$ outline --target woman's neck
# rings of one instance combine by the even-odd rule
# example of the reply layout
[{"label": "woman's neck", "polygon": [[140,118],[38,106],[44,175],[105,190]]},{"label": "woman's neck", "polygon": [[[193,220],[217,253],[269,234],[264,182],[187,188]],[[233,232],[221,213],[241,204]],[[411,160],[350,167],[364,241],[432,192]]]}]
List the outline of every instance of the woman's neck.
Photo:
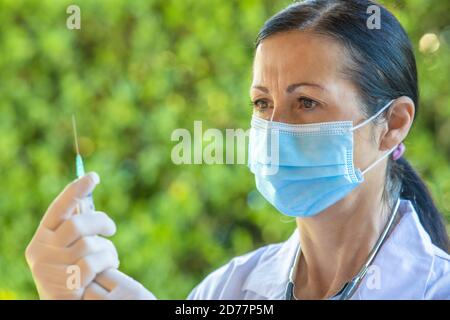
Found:
[{"label": "woman's neck", "polygon": [[377,194],[362,194],[365,190],[360,190],[359,194],[339,202],[318,215],[313,217],[297,219],[297,225],[300,236],[302,254],[300,258],[295,281],[295,296],[301,299],[323,299],[332,296],[338,292],[346,282],[355,276],[365,261],[388,221],[390,214],[381,200],[381,191]]}]

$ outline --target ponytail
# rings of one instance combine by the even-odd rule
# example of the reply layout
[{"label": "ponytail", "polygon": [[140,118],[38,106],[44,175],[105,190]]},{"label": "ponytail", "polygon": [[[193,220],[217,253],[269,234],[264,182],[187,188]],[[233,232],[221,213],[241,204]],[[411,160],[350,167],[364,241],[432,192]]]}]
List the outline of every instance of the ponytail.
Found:
[{"label": "ponytail", "polygon": [[397,176],[400,178],[402,187],[401,186],[400,198],[410,200],[416,211],[422,225],[430,237],[432,242],[438,247],[448,253],[450,248],[450,244],[448,235],[445,226],[444,218],[436,206],[427,187],[418,174],[404,157],[400,157],[395,163],[395,170],[398,171]]}]

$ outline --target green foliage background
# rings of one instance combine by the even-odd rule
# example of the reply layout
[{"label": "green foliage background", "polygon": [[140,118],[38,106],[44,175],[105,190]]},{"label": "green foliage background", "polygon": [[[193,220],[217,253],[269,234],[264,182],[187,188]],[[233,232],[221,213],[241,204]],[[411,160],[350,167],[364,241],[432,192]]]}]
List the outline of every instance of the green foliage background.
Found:
[{"label": "green foliage background", "polygon": [[[121,258],[121,269],[140,281],[160,298],[184,298],[195,285],[209,273],[232,258],[268,243],[283,241],[295,228],[294,220],[284,218],[262,200],[255,190],[253,179],[245,165],[207,165],[175,166],[170,160],[171,149],[176,144],[169,139],[175,128],[193,129],[193,120],[203,120],[203,128],[248,128],[251,111],[248,95],[254,39],[259,29],[267,18],[291,2],[286,0],[224,0],[60,1],[48,0],[32,1],[0,0],[0,299],[14,298],[25,299],[38,297],[24,258],[24,251],[49,203],[74,176],[74,153],[70,117],[76,112],[82,153],[88,170],[97,170],[102,180],[94,195],[97,209],[107,212],[117,223],[118,231],[113,238]],[[386,5],[398,16],[415,45],[420,74],[421,96],[420,115],[407,142],[407,156],[427,181],[440,208],[450,220],[450,99],[449,84],[450,2],[438,0],[386,1]],[[418,50],[419,39],[430,31],[440,36],[441,46],[435,53],[425,54]],[[76,3],[81,9],[81,31],[66,29],[66,6]]]}]

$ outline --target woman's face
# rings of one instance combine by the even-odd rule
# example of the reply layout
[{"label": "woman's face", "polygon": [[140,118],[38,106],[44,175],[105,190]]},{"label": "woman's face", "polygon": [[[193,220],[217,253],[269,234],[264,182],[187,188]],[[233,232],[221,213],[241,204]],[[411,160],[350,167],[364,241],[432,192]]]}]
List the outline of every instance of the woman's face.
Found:
[{"label": "woman's face", "polygon": [[[346,61],[345,49],[335,42],[326,37],[308,32],[298,31],[290,31],[273,35],[263,40],[256,50],[253,68],[253,79],[250,91],[250,96],[254,106],[254,114],[264,119],[287,123],[296,124],[303,124],[334,121],[349,120],[355,125],[361,122],[365,119],[356,87],[350,81],[346,79],[341,71]],[[377,158],[378,149],[374,142],[371,125],[367,125],[355,131],[355,165],[362,170]]]}]

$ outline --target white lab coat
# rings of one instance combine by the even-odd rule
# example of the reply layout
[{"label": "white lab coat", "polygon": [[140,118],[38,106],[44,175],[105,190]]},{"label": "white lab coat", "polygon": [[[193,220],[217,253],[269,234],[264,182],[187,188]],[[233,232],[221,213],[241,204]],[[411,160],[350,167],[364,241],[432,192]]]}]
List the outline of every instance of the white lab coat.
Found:
[{"label": "white lab coat", "polygon": [[[380,250],[367,274],[351,299],[450,299],[450,255],[432,244],[429,236],[421,225],[417,214],[410,201],[402,199],[399,208],[400,220]],[[294,259],[299,241],[297,229],[288,240],[282,243],[268,245],[246,254],[235,258],[209,275],[189,293],[188,299],[285,299],[285,292],[288,281],[288,275]]]}]

